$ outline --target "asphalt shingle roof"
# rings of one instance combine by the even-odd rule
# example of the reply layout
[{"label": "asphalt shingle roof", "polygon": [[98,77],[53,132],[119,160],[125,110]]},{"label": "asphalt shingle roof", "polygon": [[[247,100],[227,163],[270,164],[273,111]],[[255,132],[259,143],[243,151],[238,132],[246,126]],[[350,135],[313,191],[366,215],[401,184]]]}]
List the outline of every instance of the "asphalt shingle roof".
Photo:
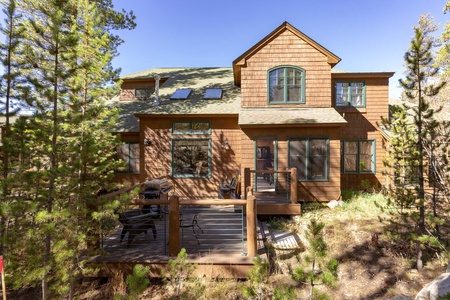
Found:
[{"label": "asphalt shingle roof", "polygon": [[[133,80],[151,78],[158,76],[168,79],[160,86],[159,95],[160,105],[153,106],[154,95],[148,100],[120,101],[118,96],[110,104],[121,109],[116,131],[123,132],[139,132],[138,118],[134,115],[145,114],[160,115],[239,115],[239,125],[245,126],[258,125],[281,125],[310,124],[346,124],[345,119],[333,108],[241,108],[240,88],[234,85],[233,68],[157,68],[124,76],[121,78]],[[222,99],[203,99],[206,88],[223,88],[223,94]],[[191,88],[192,92],[186,100],[171,100],[170,96],[179,88]]]},{"label": "asphalt shingle roof", "polygon": [[[158,75],[162,78],[169,78],[160,86],[159,93],[160,106],[153,106],[154,95],[148,100],[120,101],[118,96],[113,99],[110,105],[121,109],[117,130],[135,132],[139,131],[138,124],[138,119],[133,115],[138,114],[154,114],[187,115],[206,114],[215,115],[231,114],[238,115],[240,108],[240,88],[234,85],[233,72],[232,68],[219,67],[215,68],[158,68],[122,76],[121,79],[140,79],[153,78]],[[192,92],[186,100],[171,100],[170,97],[178,88],[191,88]],[[223,88],[222,99],[202,99],[207,88]]]},{"label": "asphalt shingle roof", "polygon": [[300,108],[296,109],[290,108],[283,109],[283,108],[276,109],[272,108],[249,108],[240,110],[239,119],[239,125],[243,126],[247,125],[288,125],[311,124],[345,124],[347,123],[343,117],[333,108]]}]

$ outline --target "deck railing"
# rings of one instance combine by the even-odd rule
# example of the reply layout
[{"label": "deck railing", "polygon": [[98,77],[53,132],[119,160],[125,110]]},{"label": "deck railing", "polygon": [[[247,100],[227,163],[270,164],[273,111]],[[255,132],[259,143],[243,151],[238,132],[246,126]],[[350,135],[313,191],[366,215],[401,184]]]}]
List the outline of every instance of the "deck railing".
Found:
[{"label": "deck railing", "polygon": [[[102,237],[102,245],[105,245],[104,249],[108,252],[108,248],[126,251],[150,246],[153,252],[158,248],[162,254],[168,254],[175,257],[183,247],[190,253],[205,252],[211,253],[238,252],[249,257],[256,257],[257,249],[256,236],[257,232],[256,213],[256,198],[250,194],[246,200],[232,199],[188,200],[180,200],[178,196],[171,196],[164,199],[136,199],[131,201],[131,206],[144,206],[148,207],[159,206],[162,212],[162,217],[151,220],[146,234],[140,225],[135,233],[130,229],[121,244],[119,238],[124,226],[120,227],[119,232],[112,232],[108,235]],[[131,243],[127,244],[127,237],[131,234],[136,237]]]},{"label": "deck railing", "polygon": [[[285,170],[250,170],[250,168],[244,168],[244,190],[246,191],[252,186],[252,182],[251,175],[254,174],[267,174],[268,176],[272,176],[272,178],[277,178],[276,174],[283,174],[290,179],[285,181],[286,186],[286,190],[289,196],[289,202],[292,204],[297,204],[298,173],[296,168],[293,168]],[[248,197],[248,193],[245,193],[246,197],[245,200]],[[274,182],[273,184],[275,185],[278,183]]]}]

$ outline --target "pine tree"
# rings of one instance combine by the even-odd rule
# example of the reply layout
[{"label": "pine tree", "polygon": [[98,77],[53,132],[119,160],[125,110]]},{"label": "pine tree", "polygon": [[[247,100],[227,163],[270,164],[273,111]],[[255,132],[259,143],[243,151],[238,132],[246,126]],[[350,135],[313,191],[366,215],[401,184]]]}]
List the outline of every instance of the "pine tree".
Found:
[{"label": "pine tree", "polygon": [[[89,242],[96,242],[94,235],[98,234],[100,221],[104,208],[107,212],[114,209],[114,203],[102,202],[101,198],[95,197],[97,191],[107,185],[117,164],[112,158],[114,149],[118,144],[118,138],[110,134],[116,121],[117,111],[105,108],[105,99],[109,99],[114,86],[112,80],[118,73],[110,65],[117,46],[117,40],[112,40],[108,32],[108,26],[116,23],[116,29],[129,26],[120,20],[121,13],[113,13],[111,3],[107,1],[52,0],[43,2],[28,0],[20,3],[26,32],[23,53],[24,66],[20,73],[27,78],[25,99],[34,107],[34,115],[15,124],[12,134],[17,156],[22,158],[22,164],[12,178],[11,190],[15,197],[8,214],[14,227],[7,239],[7,246],[10,252],[9,262],[15,273],[25,274],[14,279],[16,286],[36,285],[41,279],[43,299],[58,298],[69,293],[69,298],[73,298],[73,283],[88,269],[80,259]],[[108,11],[99,9],[97,4],[102,4]]]},{"label": "pine tree", "polygon": [[[417,151],[419,159],[418,164],[418,170],[417,205],[419,208],[419,215],[417,220],[418,232],[418,237],[426,235],[425,212],[425,189],[424,148],[424,141],[429,133],[437,124],[433,119],[435,110],[431,109],[427,98],[437,95],[440,89],[444,86],[444,82],[435,84],[429,82],[437,73],[439,69],[433,68],[432,43],[427,37],[420,27],[415,27],[415,35],[412,40],[409,50],[405,54],[405,59],[407,71],[405,80],[400,80],[400,84],[404,88],[406,97],[418,105],[414,107],[411,107],[414,126],[417,137]],[[421,245],[417,246],[417,268],[420,270],[423,266]]]},{"label": "pine tree", "polygon": [[18,111],[19,106],[13,107],[13,100],[18,101],[18,92],[21,79],[18,70],[20,66],[18,59],[20,55],[20,44],[24,28],[20,26],[20,21],[21,15],[17,13],[15,0],[11,0],[6,3],[2,11],[5,15],[5,26],[0,25],[1,32],[5,37],[5,43],[0,44],[1,63],[5,71],[1,78],[0,98],[5,100],[0,102],[0,105],[5,105],[0,110],[0,116],[5,116],[5,125],[2,131],[1,144],[1,152],[3,167],[2,177],[0,189],[0,200],[2,204],[0,207],[1,224],[0,225],[1,245],[0,243],[1,253],[5,254],[3,247],[3,239],[7,231],[6,224],[7,217],[6,212],[9,201],[9,182],[8,177],[11,167],[10,161],[14,150],[10,142],[10,129],[11,119]]},{"label": "pine tree", "polygon": [[332,286],[337,279],[337,275],[338,261],[335,259],[327,260],[328,253],[327,245],[324,239],[323,232],[325,225],[323,222],[318,222],[313,218],[308,225],[308,229],[305,235],[308,242],[310,243],[306,253],[305,260],[307,266],[300,266],[295,268],[292,275],[293,279],[305,285],[309,285],[310,289],[309,299],[313,299],[313,296],[316,291],[315,286],[322,284]]}]

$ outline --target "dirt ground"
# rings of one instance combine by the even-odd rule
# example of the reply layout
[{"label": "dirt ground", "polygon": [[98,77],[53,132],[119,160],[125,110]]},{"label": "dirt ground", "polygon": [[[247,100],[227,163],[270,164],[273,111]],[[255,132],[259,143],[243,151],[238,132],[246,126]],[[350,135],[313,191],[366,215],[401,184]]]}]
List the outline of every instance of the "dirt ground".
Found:
[{"label": "dirt ground", "polygon": [[[263,285],[262,299],[272,299],[272,293],[275,288],[285,285],[295,288],[296,299],[307,299],[308,287],[292,280],[290,274],[299,262],[307,244],[304,240],[304,234],[310,219],[314,218],[325,223],[324,237],[328,247],[329,258],[335,258],[339,261],[338,279],[334,287],[330,288],[323,285],[317,285],[318,290],[328,295],[330,299],[353,299],[357,300],[388,299],[401,293],[413,298],[423,287],[446,269],[449,260],[439,258],[435,252],[431,252],[425,256],[425,266],[419,273],[415,268],[414,254],[408,243],[397,242],[393,243],[385,231],[387,225],[383,220],[383,213],[366,203],[377,200],[368,199],[333,209],[326,208],[304,212],[301,217],[282,224],[284,230],[295,233],[300,239],[299,247],[292,249],[274,249],[271,269],[272,273],[267,283]],[[243,299],[242,288],[249,282],[232,280],[224,281],[214,281],[204,278],[182,284],[184,296],[180,298],[175,297],[176,292],[172,287],[164,286],[160,280],[152,280],[148,288],[138,299],[219,299],[224,300]],[[77,299],[127,299],[114,297],[114,290],[116,295],[125,288],[124,282],[93,279],[82,283],[77,290]],[[12,295],[11,299],[39,299],[39,290],[31,290]]]}]

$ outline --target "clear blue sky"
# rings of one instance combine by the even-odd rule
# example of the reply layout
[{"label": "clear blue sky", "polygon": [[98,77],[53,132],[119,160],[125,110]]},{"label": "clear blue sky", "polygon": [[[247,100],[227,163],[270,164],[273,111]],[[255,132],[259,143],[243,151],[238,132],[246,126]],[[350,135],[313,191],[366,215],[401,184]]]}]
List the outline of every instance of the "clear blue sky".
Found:
[{"label": "clear blue sky", "polygon": [[407,50],[413,33],[413,26],[417,24],[420,14],[429,13],[434,16],[438,24],[444,25],[450,18],[450,14],[443,14],[442,9],[447,0],[272,0],[165,0],[161,1],[147,0],[113,0],[116,9],[133,10],[136,16],[137,28],[131,31],[120,31],[119,34],[126,42],[119,47],[120,56],[113,61],[114,66],[122,68],[122,75],[158,67],[231,67],[232,61],[243,53],[281,24],[286,21],[319,43],[342,59],[334,68],[349,71],[362,72],[391,71],[396,73],[390,81],[390,97],[397,98],[400,94],[398,79],[404,77],[404,54]]}]

